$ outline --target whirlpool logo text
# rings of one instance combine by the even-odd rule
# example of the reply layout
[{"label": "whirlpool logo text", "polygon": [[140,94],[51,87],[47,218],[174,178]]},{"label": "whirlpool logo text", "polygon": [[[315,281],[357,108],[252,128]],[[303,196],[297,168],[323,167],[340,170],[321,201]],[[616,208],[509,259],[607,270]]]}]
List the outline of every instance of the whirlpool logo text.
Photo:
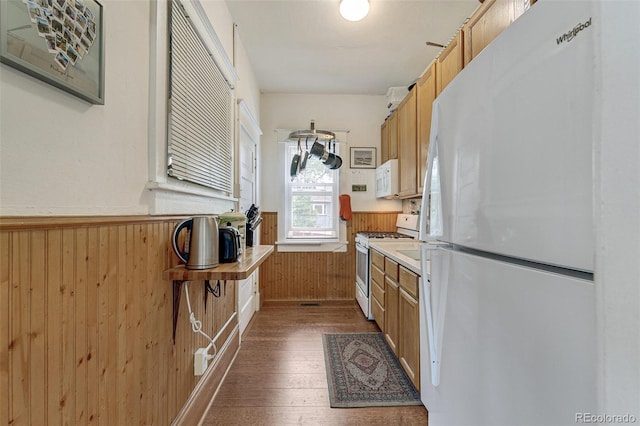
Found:
[{"label": "whirlpool logo text", "polygon": [[578,24],[572,29],[558,37],[556,41],[558,45],[564,42],[569,42],[581,32],[581,31],[590,27],[592,22],[591,16],[587,21]]}]

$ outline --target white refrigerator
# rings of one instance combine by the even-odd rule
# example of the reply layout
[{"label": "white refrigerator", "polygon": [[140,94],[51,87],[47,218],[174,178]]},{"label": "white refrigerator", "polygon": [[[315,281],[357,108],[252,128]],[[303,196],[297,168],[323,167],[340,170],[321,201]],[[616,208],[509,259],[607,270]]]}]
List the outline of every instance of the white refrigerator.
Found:
[{"label": "white refrigerator", "polygon": [[545,0],[536,3],[483,51],[446,87],[433,104],[432,128],[422,206],[420,240],[447,243],[444,247],[422,244],[422,271],[430,270],[429,280],[423,279],[421,347],[421,398],[429,411],[429,426],[452,425],[572,425],[596,410],[596,331],[594,273],[593,178],[593,141],[598,135],[599,111],[598,54],[608,43],[600,38],[603,23],[598,2]]}]

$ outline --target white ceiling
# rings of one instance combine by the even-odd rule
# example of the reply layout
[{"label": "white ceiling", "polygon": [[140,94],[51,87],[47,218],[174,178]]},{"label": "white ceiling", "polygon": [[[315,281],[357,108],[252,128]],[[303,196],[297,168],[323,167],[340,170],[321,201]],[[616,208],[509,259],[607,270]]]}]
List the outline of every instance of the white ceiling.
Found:
[{"label": "white ceiling", "polygon": [[339,15],[339,0],[227,0],[227,4],[253,68],[262,93],[300,93],[385,95],[389,87],[407,86],[416,80],[439,53],[441,48],[427,46],[425,42],[430,41],[446,45],[459,28],[480,4],[479,0],[370,0],[370,14],[360,22],[349,22]]}]

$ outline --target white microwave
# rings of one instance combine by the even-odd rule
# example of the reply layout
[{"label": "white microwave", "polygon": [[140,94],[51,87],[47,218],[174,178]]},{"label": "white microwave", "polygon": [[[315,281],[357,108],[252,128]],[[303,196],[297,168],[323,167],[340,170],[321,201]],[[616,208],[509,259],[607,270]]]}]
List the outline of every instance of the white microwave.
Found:
[{"label": "white microwave", "polygon": [[376,198],[396,198],[399,190],[399,182],[398,159],[391,159],[376,168]]}]

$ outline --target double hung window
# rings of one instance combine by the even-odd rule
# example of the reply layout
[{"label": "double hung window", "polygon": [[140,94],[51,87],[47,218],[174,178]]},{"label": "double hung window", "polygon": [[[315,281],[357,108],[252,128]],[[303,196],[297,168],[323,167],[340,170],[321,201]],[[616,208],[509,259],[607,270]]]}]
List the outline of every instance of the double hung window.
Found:
[{"label": "double hung window", "polygon": [[[285,149],[285,162],[286,166],[285,187],[285,239],[289,242],[314,240],[321,241],[337,241],[339,234],[338,205],[339,177],[339,170],[332,170],[327,167],[317,158],[309,157],[304,168],[292,179],[291,163],[296,154],[301,155],[300,162],[304,160],[304,151],[300,150],[297,142],[287,142]],[[335,154],[339,154],[336,148]]]}]

